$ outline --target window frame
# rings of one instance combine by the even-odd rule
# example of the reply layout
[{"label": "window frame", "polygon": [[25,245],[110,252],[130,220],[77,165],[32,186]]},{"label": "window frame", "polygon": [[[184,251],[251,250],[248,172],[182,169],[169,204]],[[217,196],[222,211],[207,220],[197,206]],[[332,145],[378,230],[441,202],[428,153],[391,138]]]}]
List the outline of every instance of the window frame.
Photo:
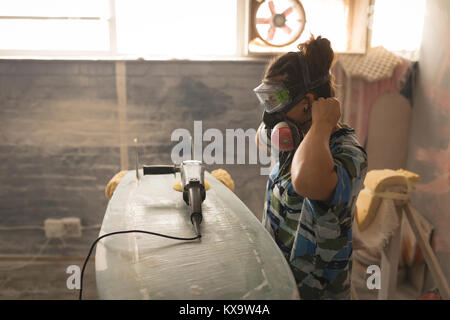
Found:
[{"label": "window frame", "polygon": [[[349,7],[349,14],[347,24],[350,24],[349,33],[348,32],[349,37],[346,51],[335,51],[339,54],[365,54],[371,46],[371,31],[369,27],[370,11],[369,9],[373,6],[376,0],[344,0]],[[247,30],[246,33],[247,37],[245,40],[245,55],[249,57],[268,57],[278,55],[289,50],[277,52],[252,52],[248,50],[252,27],[251,24],[251,2],[254,1],[258,2],[261,0],[243,0],[247,2],[246,11],[247,20],[246,25]],[[364,28],[360,28],[363,24]]]},{"label": "window frame", "polygon": [[[0,58],[12,58],[10,57],[26,59],[30,57],[37,58],[44,58],[54,59],[59,57],[63,58],[72,57],[93,57],[95,58],[103,56],[108,57],[112,57],[117,55],[115,25],[115,0],[108,0],[108,7],[110,15],[106,19],[108,21],[110,46],[109,50],[100,51],[88,50],[31,50],[33,49],[27,50],[6,50],[0,49]],[[38,20],[96,20],[100,21],[105,18],[101,16],[76,16],[68,17],[60,16],[62,17],[38,16],[17,16],[13,17],[7,16],[0,16],[0,20],[15,19]]]},{"label": "window frame", "polygon": [[[109,8],[109,14],[106,18],[109,26],[109,50],[99,51],[93,51],[73,50],[69,51],[51,50],[0,50],[0,59],[30,59],[55,60],[59,59],[63,60],[67,59],[76,60],[134,60],[138,59],[151,60],[161,60],[161,57],[136,54],[122,54],[117,52],[116,12],[116,0],[108,0]],[[198,59],[211,60],[233,60],[266,58],[268,56],[278,55],[280,52],[250,52],[249,47],[251,23],[251,0],[235,0],[237,10],[236,23],[236,50],[234,55],[219,55],[215,56],[207,55],[203,58]],[[344,0],[350,3],[350,10],[353,10],[353,19],[359,15],[362,11],[367,10],[367,16],[363,15],[366,24],[369,18],[368,8],[374,4],[375,0]],[[364,50],[356,51],[350,51],[340,52],[345,54],[350,53],[352,54],[357,53],[364,54],[370,46],[370,27],[358,32],[365,43]],[[105,17],[33,17],[33,19],[94,19],[98,20],[105,19]],[[356,3],[361,3],[365,2],[363,6],[354,6]],[[352,36],[354,30],[352,28]]]}]

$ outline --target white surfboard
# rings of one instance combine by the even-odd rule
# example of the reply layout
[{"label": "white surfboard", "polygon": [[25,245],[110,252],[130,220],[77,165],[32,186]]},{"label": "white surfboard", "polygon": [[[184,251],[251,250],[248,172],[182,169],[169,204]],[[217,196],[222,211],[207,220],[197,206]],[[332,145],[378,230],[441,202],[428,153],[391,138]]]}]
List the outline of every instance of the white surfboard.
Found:
[{"label": "white surfboard", "polygon": [[[210,189],[206,191],[206,198],[202,205],[203,219],[201,226],[202,239],[193,241],[181,241],[145,234],[134,233],[114,235],[100,240],[96,249],[96,278],[99,297],[103,299],[214,299],[218,300],[239,299],[299,299],[294,278],[287,262],[274,241],[258,220],[237,196],[218,180],[205,171],[205,179],[210,185]],[[131,170],[122,179],[109,202],[101,228],[100,235],[116,231],[137,229],[186,238],[196,237],[181,193],[173,189],[174,182],[179,179],[179,172],[175,179],[174,174],[143,176],[140,169],[141,180],[137,180],[135,171]]]}]

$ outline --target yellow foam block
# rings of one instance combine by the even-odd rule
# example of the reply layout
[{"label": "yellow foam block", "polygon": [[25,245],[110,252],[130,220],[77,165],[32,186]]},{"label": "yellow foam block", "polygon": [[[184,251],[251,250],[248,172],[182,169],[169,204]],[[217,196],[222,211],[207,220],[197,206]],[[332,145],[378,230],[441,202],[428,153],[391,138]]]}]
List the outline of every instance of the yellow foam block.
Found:
[{"label": "yellow foam block", "polygon": [[[174,183],[173,188],[173,189],[177,191],[182,192],[182,187],[181,182],[182,181],[178,180]],[[206,181],[204,182],[205,186],[205,190],[208,190],[210,187],[209,183]]]},{"label": "yellow foam block", "polygon": [[[362,231],[371,223],[373,219],[369,219],[370,215],[369,214],[369,209],[375,207],[374,202],[375,199],[379,199],[374,197],[370,190],[365,188],[361,190],[358,196],[356,204],[356,212],[355,217],[358,224],[359,229]],[[379,206],[379,202],[378,204],[377,208]]]},{"label": "yellow foam block", "polygon": [[395,186],[404,187],[407,192],[408,190],[408,183],[411,189],[419,180],[419,175],[402,169],[396,170],[384,169],[386,170],[372,170],[367,173],[364,183],[365,188],[359,192],[356,204],[356,219],[359,229],[362,231],[368,227],[375,218],[382,199],[378,194],[385,192],[386,188]]},{"label": "yellow foam block", "polygon": [[[221,182],[226,186],[232,191],[234,191],[234,182],[230,175],[226,170],[222,169],[212,170],[211,175],[213,176]],[[173,186],[174,189],[178,191],[182,191],[181,182],[180,180],[177,180]],[[207,191],[210,187],[209,183],[205,180],[205,188]]]},{"label": "yellow foam block", "polygon": [[407,187],[407,179],[412,186],[419,181],[419,175],[402,169],[396,170],[385,169],[383,170],[372,170],[368,172],[364,181],[365,187],[375,192],[381,192],[385,190],[389,186],[403,186]]},{"label": "yellow foam block", "polygon": [[117,186],[128,171],[129,170],[123,170],[114,175],[108,183],[105,189],[105,196],[109,199],[111,198]]},{"label": "yellow foam block", "polygon": [[235,187],[233,179],[232,180],[231,176],[226,170],[222,169],[216,169],[211,172],[211,176],[212,175],[217,179],[220,181],[232,191],[234,192],[234,187]]}]

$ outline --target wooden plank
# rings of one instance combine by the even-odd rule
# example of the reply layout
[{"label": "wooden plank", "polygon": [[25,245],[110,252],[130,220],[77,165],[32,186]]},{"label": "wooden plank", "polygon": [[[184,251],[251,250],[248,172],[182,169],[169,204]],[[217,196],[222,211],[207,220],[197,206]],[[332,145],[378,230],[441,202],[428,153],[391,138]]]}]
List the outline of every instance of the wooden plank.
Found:
[{"label": "wooden plank", "polygon": [[388,244],[381,252],[381,287],[378,296],[378,300],[388,300],[395,299],[396,296],[398,272],[398,267],[401,249],[401,220],[403,215],[401,210],[397,210],[397,208],[394,204],[393,200],[389,199],[383,199],[383,201],[388,201],[389,205],[394,213],[398,215],[399,219],[399,225],[393,232],[393,234]]},{"label": "wooden plank", "polygon": [[426,237],[424,232],[416,216],[418,214],[411,205],[410,203],[403,206],[404,211],[418,242],[427,264],[429,268],[434,281],[439,290],[441,297],[446,300],[450,300],[450,289],[448,283],[435,254],[429,243],[429,241]]}]

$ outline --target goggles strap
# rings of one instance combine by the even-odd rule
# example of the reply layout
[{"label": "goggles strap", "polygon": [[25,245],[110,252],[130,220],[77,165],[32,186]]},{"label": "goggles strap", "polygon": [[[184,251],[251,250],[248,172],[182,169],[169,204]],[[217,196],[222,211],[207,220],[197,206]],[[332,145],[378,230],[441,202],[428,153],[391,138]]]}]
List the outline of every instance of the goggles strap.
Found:
[{"label": "goggles strap", "polygon": [[303,51],[299,51],[297,56],[299,61],[299,62],[303,77],[305,88],[306,89],[308,88],[311,82],[310,79],[309,68],[304,55]]},{"label": "goggles strap", "polygon": [[291,100],[293,101],[281,110],[284,114],[288,112],[303,99],[306,93],[312,89],[316,88],[321,85],[327,83],[330,79],[330,74],[325,75],[313,81],[310,80],[309,68],[304,55],[303,51],[299,51],[297,54],[304,82],[304,87],[302,91]]},{"label": "goggles strap", "polygon": [[299,51],[297,56],[299,61],[300,67],[301,68],[304,82],[304,88],[303,92],[305,93],[312,89],[316,88],[321,85],[327,83],[330,79],[330,73],[327,74],[311,82],[309,68],[304,54],[303,51]]},{"label": "goggles strap", "polygon": [[304,98],[304,94],[299,94],[293,99],[291,103],[290,103],[280,111],[284,112],[282,113],[286,113],[288,112],[295,106]]}]

